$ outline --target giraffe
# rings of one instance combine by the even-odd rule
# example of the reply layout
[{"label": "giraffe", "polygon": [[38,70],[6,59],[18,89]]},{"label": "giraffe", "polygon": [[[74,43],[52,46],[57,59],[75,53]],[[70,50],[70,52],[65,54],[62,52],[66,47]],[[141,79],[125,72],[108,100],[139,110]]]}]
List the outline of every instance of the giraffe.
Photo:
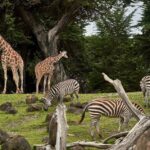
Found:
[{"label": "giraffe", "polygon": [[45,59],[37,64],[35,67],[36,83],[36,92],[38,95],[39,89],[39,84],[43,76],[44,76],[43,89],[43,93],[45,93],[46,82],[48,79],[48,85],[47,83],[48,89],[49,91],[50,87],[51,78],[53,74],[54,68],[55,70],[54,64],[58,62],[62,57],[67,58],[68,58],[67,53],[66,51],[63,51],[58,54],[59,55],[54,56],[50,56]]},{"label": "giraffe", "polygon": [[[21,93],[19,92],[23,93],[23,77],[24,63],[22,58],[11,46],[0,34],[0,48],[2,52],[1,57],[2,66],[4,73],[4,88],[2,93],[4,93],[5,95],[7,88],[7,70],[10,69],[11,69],[13,75],[13,79],[15,83],[16,87],[16,93]],[[20,74],[21,84],[21,89],[20,91],[19,84],[19,76]]]}]

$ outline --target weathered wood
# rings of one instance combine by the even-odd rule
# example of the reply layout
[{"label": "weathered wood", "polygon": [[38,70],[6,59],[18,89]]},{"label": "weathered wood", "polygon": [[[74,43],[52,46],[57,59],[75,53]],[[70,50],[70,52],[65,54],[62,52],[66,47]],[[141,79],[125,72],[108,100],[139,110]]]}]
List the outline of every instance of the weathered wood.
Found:
[{"label": "weathered wood", "polygon": [[103,75],[105,80],[112,84],[118,93],[119,95],[123,100],[129,109],[135,116],[137,119],[142,119],[144,116],[144,114],[143,114],[137,109],[133,106],[128,97],[122,85],[121,81],[117,79],[115,80],[110,79],[105,73],[102,73],[102,75]]},{"label": "weathered wood", "polygon": [[58,104],[56,111],[57,119],[57,132],[56,147],[55,145],[56,150],[66,150],[66,144],[67,130],[68,124],[67,126],[66,113],[66,106],[63,104]]},{"label": "weathered wood", "polygon": [[49,146],[51,145],[38,144],[33,146],[33,150],[54,150]]},{"label": "weathered wood", "polygon": [[150,117],[148,116],[146,116],[136,109],[129,100],[129,99],[120,81],[121,80],[113,80],[108,77],[105,73],[102,73],[104,77],[104,79],[112,84],[113,84],[113,85],[120,96],[124,101],[126,105],[127,105],[129,109],[140,121],[133,127],[125,138],[119,143],[113,145],[110,149],[111,150],[126,150],[131,148],[137,140],[144,132],[150,128]]},{"label": "weathered wood", "polygon": [[114,138],[118,138],[126,136],[129,132],[127,131],[123,132],[122,132],[109,136],[111,137],[107,137],[107,138],[103,140],[103,144],[104,142],[106,144],[110,139]]},{"label": "weathered wood", "polygon": [[92,147],[100,149],[106,149],[111,147],[113,145],[109,144],[106,144],[94,142],[93,142],[80,141],[76,142],[70,143],[67,144],[67,148],[69,148],[77,146],[90,147]]}]

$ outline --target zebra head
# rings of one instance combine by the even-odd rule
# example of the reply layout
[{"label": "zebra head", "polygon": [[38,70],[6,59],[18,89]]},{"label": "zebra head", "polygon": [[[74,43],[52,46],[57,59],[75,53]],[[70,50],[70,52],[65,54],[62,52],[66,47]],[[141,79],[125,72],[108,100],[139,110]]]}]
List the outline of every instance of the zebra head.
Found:
[{"label": "zebra head", "polygon": [[49,106],[51,106],[51,99],[49,99],[45,97],[43,97],[42,100],[44,104],[44,107],[43,107],[45,111],[47,111]]}]

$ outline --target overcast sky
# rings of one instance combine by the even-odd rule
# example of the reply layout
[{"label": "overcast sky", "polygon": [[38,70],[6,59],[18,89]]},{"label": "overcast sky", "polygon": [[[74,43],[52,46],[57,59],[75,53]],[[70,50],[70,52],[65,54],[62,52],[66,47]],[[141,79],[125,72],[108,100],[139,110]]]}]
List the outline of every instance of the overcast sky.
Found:
[{"label": "overcast sky", "polygon": [[[133,6],[131,7],[132,6],[128,7],[127,15],[136,9],[136,11],[134,15],[132,20],[132,24],[131,25],[133,26],[137,24],[141,19],[143,11],[142,7],[143,3],[141,2],[139,2],[131,5]],[[86,29],[86,31],[85,35],[87,36],[92,35],[97,33],[97,30],[95,22],[90,22],[89,25],[87,25],[85,29]],[[142,33],[141,32],[141,28],[135,28],[133,29],[132,29],[131,33],[134,34]]]}]

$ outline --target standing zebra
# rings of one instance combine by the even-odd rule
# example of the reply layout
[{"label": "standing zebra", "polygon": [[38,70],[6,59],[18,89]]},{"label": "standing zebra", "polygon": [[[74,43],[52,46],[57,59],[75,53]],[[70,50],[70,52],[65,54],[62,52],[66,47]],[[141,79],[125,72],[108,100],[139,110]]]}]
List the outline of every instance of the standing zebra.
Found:
[{"label": "standing zebra", "polygon": [[49,109],[47,108],[51,105],[51,101],[55,99],[57,99],[61,104],[63,101],[64,96],[69,95],[71,96],[71,100],[75,99],[74,98],[73,94],[75,94],[78,100],[79,87],[80,88],[79,84],[76,80],[72,79],[69,79],[61,82],[60,82],[57,84],[51,87],[51,89],[47,92],[46,93],[44,96],[43,101],[45,105],[44,104],[44,109],[47,110]]},{"label": "standing zebra", "polygon": [[144,105],[148,107],[150,102],[149,100],[150,96],[150,76],[144,76],[141,80],[140,82],[140,86],[144,96],[144,102],[145,104]]},{"label": "standing zebra", "polygon": [[[88,103],[85,107],[82,114],[81,118],[79,122],[80,123],[82,122],[85,116],[85,111],[88,110],[91,118],[90,131],[91,136],[94,137],[95,133],[94,132],[94,128],[96,128],[96,130],[100,137],[102,137],[99,130],[99,126],[98,122],[99,122],[101,116],[116,117],[120,118],[119,121],[119,126],[118,131],[120,131],[123,124],[125,128],[126,126],[127,128],[128,123],[132,116],[133,117],[134,117],[132,113],[129,110],[122,100],[117,100],[115,101],[103,99],[97,99]],[[143,109],[137,104],[136,103],[132,103],[137,109],[143,113],[144,113]]]}]

